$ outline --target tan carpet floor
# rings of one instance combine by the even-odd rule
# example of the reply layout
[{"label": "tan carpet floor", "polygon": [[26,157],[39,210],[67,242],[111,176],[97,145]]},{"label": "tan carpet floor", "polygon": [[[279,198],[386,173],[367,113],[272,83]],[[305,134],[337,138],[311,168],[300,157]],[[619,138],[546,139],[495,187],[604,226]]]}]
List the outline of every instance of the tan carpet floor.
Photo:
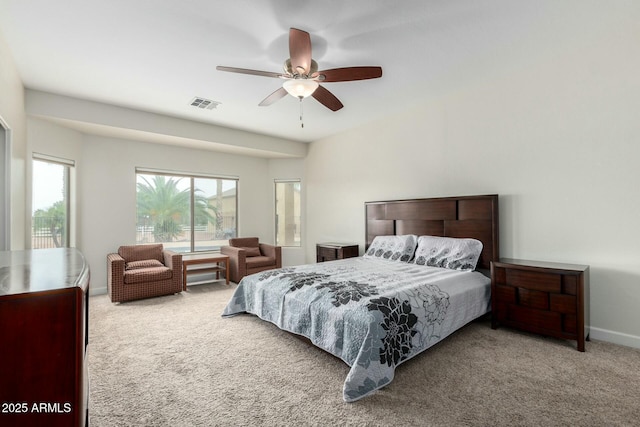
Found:
[{"label": "tan carpet floor", "polygon": [[92,427],[137,426],[332,426],[496,426],[640,426],[640,350],[594,341],[588,342],[585,353],[576,352],[574,342],[545,338],[504,328],[492,330],[487,319],[471,323],[442,342],[397,368],[394,382],[374,395],[350,404],[342,401],[342,386],[349,369],[342,361],[254,316],[246,315],[223,319],[219,316],[236,286],[216,283],[191,287],[185,293],[115,305],[105,295],[90,297],[89,375],[90,379],[90,422]]}]

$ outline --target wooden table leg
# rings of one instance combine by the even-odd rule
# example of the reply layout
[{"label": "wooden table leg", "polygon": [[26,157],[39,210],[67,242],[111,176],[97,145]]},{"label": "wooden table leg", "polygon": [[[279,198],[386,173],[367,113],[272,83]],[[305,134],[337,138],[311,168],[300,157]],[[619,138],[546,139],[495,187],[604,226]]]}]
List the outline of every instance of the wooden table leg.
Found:
[{"label": "wooden table leg", "polygon": [[183,278],[183,291],[187,291],[187,266],[185,265],[183,265],[183,272],[182,270]]}]

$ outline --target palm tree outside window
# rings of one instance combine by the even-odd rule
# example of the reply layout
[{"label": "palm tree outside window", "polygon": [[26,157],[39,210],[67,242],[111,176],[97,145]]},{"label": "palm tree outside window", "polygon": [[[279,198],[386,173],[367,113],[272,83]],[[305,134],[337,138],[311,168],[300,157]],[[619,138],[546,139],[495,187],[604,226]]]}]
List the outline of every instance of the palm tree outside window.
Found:
[{"label": "palm tree outside window", "polygon": [[227,244],[229,238],[236,237],[237,223],[237,179],[209,177],[175,174],[151,173],[137,171],[137,213],[136,242],[140,244],[151,243],[163,243],[165,247],[180,252],[214,251]]}]

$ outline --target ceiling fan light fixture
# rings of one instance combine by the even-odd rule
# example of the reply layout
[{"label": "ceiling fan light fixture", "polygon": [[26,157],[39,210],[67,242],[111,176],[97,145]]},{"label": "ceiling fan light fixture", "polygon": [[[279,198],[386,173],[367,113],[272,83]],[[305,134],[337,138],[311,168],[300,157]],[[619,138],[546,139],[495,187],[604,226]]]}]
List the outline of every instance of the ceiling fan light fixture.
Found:
[{"label": "ceiling fan light fixture", "polygon": [[291,95],[300,99],[305,98],[313,94],[319,85],[317,81],[309,79],[288,79],[283,84],[283,88]]}]

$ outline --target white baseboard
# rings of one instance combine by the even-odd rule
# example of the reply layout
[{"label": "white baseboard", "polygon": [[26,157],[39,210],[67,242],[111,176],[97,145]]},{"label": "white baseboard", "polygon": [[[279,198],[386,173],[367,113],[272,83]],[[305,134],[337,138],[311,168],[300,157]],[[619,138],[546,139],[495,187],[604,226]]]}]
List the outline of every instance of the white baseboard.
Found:
[{"label": "white baseboard", "polygon": [[590,338],[595,340],[604,341],[616,344],[640,349],[640,337],[623,333],[608,330],[592,327],[590,327]]},{"label": "white baseboard", "polygon": [[105,287],[97,287],[99,288],[91,287],[90,285],[89,294],[90,296],[107,294],[108,289],[107,289],[106,285]]}]

